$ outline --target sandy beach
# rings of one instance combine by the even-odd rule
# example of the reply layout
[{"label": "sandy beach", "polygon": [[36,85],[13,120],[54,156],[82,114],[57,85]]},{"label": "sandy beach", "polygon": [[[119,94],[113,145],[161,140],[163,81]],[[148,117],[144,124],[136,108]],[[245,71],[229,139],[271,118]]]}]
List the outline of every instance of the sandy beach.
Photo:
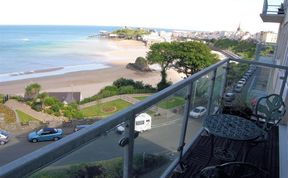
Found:
[{"label": "sandy beach", "polygon": [[[91,96],[97,93],[101,89],[106,86],[111,84],[117,79],[122,77],[142,81],[145,83],[150,84],[155,86],[160,80],[160,71],[148,72],[142,72],[126,69],[126,65],[130,62],[135,62],[135,59],[139,56],[145,57],[148,49],[142,42],[129,40],[109,40],[108,43],[110,43],[112,47],[110,51],[106,51],[98,55],[103,55],[105,58],[104,62],[110,66],[109,68],[94,70],[74,72],[61,75],[52,76],[39,78],[34,78],[22,80],[6,82],[0,82],[0,93],[5,94],[20,95],[24,95],[25,86],[35,82],[39,83],[42,87],[42,91],[59,91],[63,92],[68,91],[74,91],[72,92],[80,91],[83,98]],[[180,75],[176,72],[172,70],[168,71],[168,75],[167,79],[174,83],[182,79]],[[85,49],[86,50],[93,50],[93,46],[89,49],[86,44]],[[76,48],[83,51],[79,47],[79,46]],[[92,43],[89,45],[94,45]]]}]

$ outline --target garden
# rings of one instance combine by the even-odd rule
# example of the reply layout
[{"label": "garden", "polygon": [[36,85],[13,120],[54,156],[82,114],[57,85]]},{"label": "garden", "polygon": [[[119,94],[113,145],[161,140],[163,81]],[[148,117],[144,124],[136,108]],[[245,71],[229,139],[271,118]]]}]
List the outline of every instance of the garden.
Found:
[{"label": "garden", "polygon": [[101,103],[82,109],[81,111],[83,114],[83,115],[85,118],[94,117],[104,118],[109,116],[121,110],[126,108],[132,104],[130,103],[120,99],[117,99],[109,102]]}]

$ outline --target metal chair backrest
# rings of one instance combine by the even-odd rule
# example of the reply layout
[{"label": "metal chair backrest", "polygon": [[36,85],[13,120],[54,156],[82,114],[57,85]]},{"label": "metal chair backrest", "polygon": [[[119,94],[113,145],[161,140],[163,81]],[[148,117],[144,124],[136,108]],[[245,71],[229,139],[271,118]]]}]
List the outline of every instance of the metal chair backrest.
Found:
[{"label": "metal chair backrest", "polygon": [[267,172],[259,168],[252,164],[243,162],[228,162],[230,163],[225,163],[221,165],[211,166],[205,168],[201,170],[200,174],[200,178],[255,178],[262,177],[269,174]]},{"label": "metal chair backrest", "polygon": [[272,129],[270,128],[277,125],[285,114],[286,110],[285,105],[283,101],[281,96],[276,94],[272,94],[267,96],[259,98],[257,102],[255,110],[256,112],[257,121],[258,125],[261,121],[264,121],[264,124],[262,125],[263,129],[268,130]]}]

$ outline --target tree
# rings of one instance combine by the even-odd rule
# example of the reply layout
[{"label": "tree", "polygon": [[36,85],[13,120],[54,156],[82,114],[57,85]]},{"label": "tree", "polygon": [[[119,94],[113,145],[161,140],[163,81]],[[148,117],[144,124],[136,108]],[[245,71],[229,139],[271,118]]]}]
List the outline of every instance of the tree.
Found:
[{"label": "tree", "polygon": [[177,45],[176,52],[174,55],[175,61],[175,68],[179,73],[183,73],[188,77],[193,74],[201,70],[218,61],[218,59],[216,55],[211,53],[211,51],[208,46],[203,43],[199,42],[192,41],[188,42],[181,42]]},{"label": "tree", "polygon": [[[159,64],[161,68],[161,80],[159,84],[158,85],[158,90],[160,90],[170,85],[169,84],[167,81],[167,75],[166,71],[170,68],[175,58],[175,49],[177,45],[176,41],[171,43],[167,42],[162,42],[164,43],[155,43],[150,46],[150,50],[147,54],[147,59],[149,64]],[[159,88],[160,85],[163,88]]]},{"label": "tree", "polygon": [[125,28],[123,29],[119,29],[112,32],[112,34],[116,34],[120,37],[122,37],[126,39],[136,39],[141,36],[148,34],[149,34],[149,32],[143,29],[133,29]]},{"label": "tree", "polygon": [[41,87],[38,83],[33,83],[29,85],[25,88],[25,97],[29,99],[33,99],[33,98],[37,97],[40,91]]}]

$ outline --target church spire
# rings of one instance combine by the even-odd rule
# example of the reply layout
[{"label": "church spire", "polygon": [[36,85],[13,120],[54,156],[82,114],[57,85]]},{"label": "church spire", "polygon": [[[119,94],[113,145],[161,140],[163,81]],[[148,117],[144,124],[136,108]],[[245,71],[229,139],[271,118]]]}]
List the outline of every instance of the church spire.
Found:
[{"label": "church spire", "polygon": [[239,25],[237,29],[237,33],[238,32],[242,31],[241,27],[241,23],[239,23]]}]

